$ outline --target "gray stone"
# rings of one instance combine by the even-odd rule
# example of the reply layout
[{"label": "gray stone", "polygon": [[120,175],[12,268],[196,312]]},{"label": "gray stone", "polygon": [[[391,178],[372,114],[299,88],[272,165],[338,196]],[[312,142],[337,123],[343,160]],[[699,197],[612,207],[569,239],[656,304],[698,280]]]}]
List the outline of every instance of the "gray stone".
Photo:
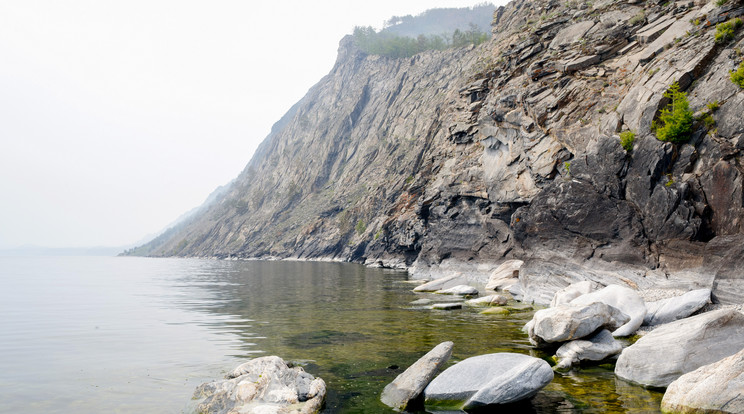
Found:
[{"label": "gray stone", "polygon": [[610,285],[597,291],[580,296],[570,302],[571,304],[580,305],[585,305],[596,302],[601,302],[616,308],[630,317],[629,321],[612,332],[613,336],[619,337],[632,335],[642,324],[646,313],[646,309],[644,301],[635,290],[625,287],[617,285]]},{"label": "gray stone", "polygon": [[574,299],[585,294],[591,293],[601,288],[601,285],[593,281],[586,280],[584,281],[574,283],[556,292],[550,304],[550,307],[555,307],[559,305],[571,303],[570,302]]},{"label": "gray stone", "polygon": [[418,306],[423,306],[428,305],[432,303],[432,300],[424,298],[420,299],[410,302],[411,305]]},{"label": "gray stone", "polygon": [[471,409],[484,406],[506,404],[530,398],[553,380],[553,372],[549,365],[543,360],[525,355],[509,353],[494,353],[468,358],[445,370],[428,385],[424,392],[426,405],[452,405],[452,409]]},{"label": "gray stone", "polygon": [[438,290],[434,293],[439,294],[451,295],[470,296],[474,296],[479,294],[478,289],[469,285],[458,285],[446,289]]},{"label": "gray stone", "polygon": [[657,325],[675,321],[676,320],[688,317],[703,307],[710,302],[711,293],[711,289],[700,289],[688,292],[680,296],[665,299],[658,301],[646,303],[647,313],[644,319],[644,325]]},{"label": "gray stone", "polygon": [[630,319],[627,315],[612,306],[599,302],[594,302],[587,305],[569,304],[540,310],[535,313],[532,320],[524,326],[531,342],[538,347],[544,344],[563,342],[586,337],[593,333],[600,328],[616,329],[626,323]]},{"label": "gray stone", "polygon": [[396,409],[405,410],[422,395],[425,388],[448,360],[452,353],[454,343],[449,341],[439,344],[409,367],[384,388],[381,397],[381,401],[385,404]]},{"label": "gray stone", "polygon": [[568,62],[563,66],[562,71],[566,73],[572,73],[578,70],[580,70],[600,62],[600,55],[591,55],[589,56],[583,56],[575,59]]},{"label": "gray stone", "polygon": [[744,413],[744,349],[738,353],[714,363],[703,366],[693,371],[683,375],[669,385],[662,400],[661,406],[662,412],[687,413]]},{"label": "gray stone", "polygon": [[594,22],[590,21],[583,21],[567,27],[559,31],[551,42],[549,48],[552,49],[557,49],[574,43],[578,41],[594,26]]},{"label": "gray stone", "polygon": [[228,374],[225,380],[202,384],[195,390],[194,399],[206,398],[198,406],[198,411],[205,414],[235,412],[250,414],[257,414],[269,412],[290,412],[289,407],[301,414],[318,413],[322,407],[326,392],[326,387],[324,381],[309,374],[299,367],[290,367],[278,356],[267,356],[254,359],[239,366]]},{"label": "gray stone", "polygon": [[582,361],[600,361],[612,356],[620,353],[623,347],[612,335],[608,330],[604,329],[597,333],[584,339],[575,340],[565,343],[556,351],[556,355],[559,359],[556,369],[563,370],[571,368],[571,366],[579,364]]},{"label": "gray stone", "polygon": [[508,304],[508,298],[501,295],[496,294],[469,300],[464,303],[474,306],[500,306]]},{"label": "gray stone", "polygon": [[636,39],[639,43],[643,44],[647,44],[651,42],[657,38],[677,20],[672,16],[667,16],[643,27],[638,31],[636,35]]},{"label": "gray stone", "polygon": [[518,281],[519,271],[524,263],[522,260],[507,260],[499,265],[491,274],[485,288],[487,290],[499,290],[512,285]]},{"label": "gray stone", "polygon": [[463,284],[463,283],[467,283],[467,279],[461,275],[457,274],[455,275],[448,276],[433,280],[429,282],[423,284],[413,289],[414,292],[434,292],[440,290],[446,289]]},{"label": "gray stone", "polygon": [[456,302],[448,302],[446,303],[436,303],[432,305],[431,306],[432,309],[439,310],[450,310],[461,309],[462,307],[462,303]]},{"label": "gray stone", "polygon": [[734,354],[744,348],[744,314],[731,309],[721,309],[672,322],[659,327],[644,336],[631,346],[623,350],[616,364],[615,372],[618,377],[642,385],[656,387],[665,387],[684,374]]}]

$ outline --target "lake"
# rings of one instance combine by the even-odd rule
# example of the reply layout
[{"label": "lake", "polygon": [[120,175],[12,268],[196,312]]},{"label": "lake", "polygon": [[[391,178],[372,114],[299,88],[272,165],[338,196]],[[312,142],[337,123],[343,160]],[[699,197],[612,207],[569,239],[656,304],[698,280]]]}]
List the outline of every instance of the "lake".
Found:
[{"label": "lake", "polygon": [[[513,313],[509,316],[483,315],[476,309],[437,311],[409,305],[413,301],[432,294],[415,294],[405,272],[340,263],[275,261],[227,261],[192,259],[160,259],[121,257],[0,257],[0,412],[5,413],[194,413],[193,389],[200,383],[217,379],[248,358],[274,354],[303,365],[307,371],[326,380],[329,391],[324,413],[393,413],[379,402],[379,392],[403,369],[440,342],[450,340],[455,343],[452,362],[480,354],[509,351],[529,354],[549,360],[550,356],[533,350],[521,328],[531,317],[531,312]],[[598,366],[557,378],[533,400],[533,412],[658,413],[661,394],[614,379],[611,366]]]}]

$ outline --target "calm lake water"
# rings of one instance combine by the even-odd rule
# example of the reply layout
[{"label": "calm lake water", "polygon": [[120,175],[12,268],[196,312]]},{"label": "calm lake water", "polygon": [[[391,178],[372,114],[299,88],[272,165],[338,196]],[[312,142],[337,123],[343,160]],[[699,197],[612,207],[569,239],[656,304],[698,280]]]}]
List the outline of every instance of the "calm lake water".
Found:
[{"label": "calm lake water", "polygon": [[[532,349],[520,329],[531,317],[530,311],[503,316],[479,315],[479,309],[436,311],[410,306],[411,301],[432,295],[413,294],[405,272],[367,268],[354,264],[93,257],[0,257],[0,413],[194,413],[195,404],[190,398],[197,384],[219,378],[247,358],[272,354],[304,364],[307,371],[324,379],[329,389],[325,413],[393,413],[379,402],[379,392],[403,369],[440,342],[450,340],[455,343],[453,362],[475,355],[494,352],[518,352],[550,359]],[[658,412],[661,395],[615,379],[609,366],[585,369],[572,375],[559,376],[535,398],[529,411],[543,413],[561,412],[634,413]]]}]

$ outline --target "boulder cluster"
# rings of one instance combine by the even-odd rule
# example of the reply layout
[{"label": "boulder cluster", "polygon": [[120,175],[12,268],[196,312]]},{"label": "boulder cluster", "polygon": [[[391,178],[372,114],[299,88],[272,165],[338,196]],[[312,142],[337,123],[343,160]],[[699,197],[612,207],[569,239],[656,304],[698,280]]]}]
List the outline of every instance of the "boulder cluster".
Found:
[{"label": "boulder cluster", "polygon": [[[449,342],[438,345],[385,388],[381,399],[386,405],[402,410],[422,404],[443,409],[469,410],[484,406],[505,406],[529,399],[552,381],[554,371],[569,371],[591,363],[614,362],[616,376],[625,381],[657,389],[668,388],[661,408],[666,412],[706,412],[741,413],[744,401],[744,314],[730,307],[710,311],[711,288],[697,289],[655,301],[645,301],[643,297],[653,297],[654,293],[616,284],[603,285],[597,281],[584,280],[555,291],[548,307],[536,311],[524,329],[535,348],[554,352],[554,368],[544,360],[521,354],[499,353],[471,357],[449,367],[436,377],[451,355],[453,343]],[[454,309],[443,305],[450,304],[490,307],[483,313],[506,314],[519,305],[508,306],[510,291],[519,291],[521,261],[510,260],[501,264],[492,274],[485,289],[502,291],[477,298],[478,290],[468,285],[469,279],[461,274],[451,275],[419,285],[413,291],[455,295],[463,302],[432,303],[429,299],[420,299],[412,304],[428,306],[433,309]],[[640,340],[630,337],[640,333]]]}]

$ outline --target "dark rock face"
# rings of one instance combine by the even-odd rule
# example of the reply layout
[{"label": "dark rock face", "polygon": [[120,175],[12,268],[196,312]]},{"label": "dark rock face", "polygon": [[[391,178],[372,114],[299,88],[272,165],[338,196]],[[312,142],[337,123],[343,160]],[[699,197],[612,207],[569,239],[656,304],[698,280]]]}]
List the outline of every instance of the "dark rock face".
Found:
[{"label": "dark rock face", "polygon": [[[328,258],[409,269],[423,277],[433,277],[456,268],[467,278],[485,279],[505,259],[526,259],[527,275],[539,260],[570,266],[586,264],[608,274],[616,269],[633,268],[627,284],[644,284],[648,273],[670,281],[694,272],[713,289],[713,300],[742,302],[744,295],[740,237],[744,234],[744,163],[744,91],[730,81],[728,72],[739,64],[735,49],[744,47],[742,36],[724,46],[714,43],[715,22],[742,9],[740,0],[717,8],[714,3],[665,8],[655,3],[630,4],[607,2],[580,10],[561,2],[516,0],[494,13],[493,40],[476,47],[424,53],[402,60],[362,54],[349,36],[341,41],[335,68],[279,121],[239,177],[212,202],[184,224],[137,251],[156,256]],[[650,127],[668,100],[662,96],[674,81],[687,91],[692,111],[712,114],[714,127],[696,120],[689,142],[682,144],[658,142]],[[627,153],[616,134],[625,129],[636,133],[633,148]],[[587,278],[576,272],[563,273],[577,276],[551,284],[558,288]],[[706,109],[715,100],[720,106],[716,112]]]}]

